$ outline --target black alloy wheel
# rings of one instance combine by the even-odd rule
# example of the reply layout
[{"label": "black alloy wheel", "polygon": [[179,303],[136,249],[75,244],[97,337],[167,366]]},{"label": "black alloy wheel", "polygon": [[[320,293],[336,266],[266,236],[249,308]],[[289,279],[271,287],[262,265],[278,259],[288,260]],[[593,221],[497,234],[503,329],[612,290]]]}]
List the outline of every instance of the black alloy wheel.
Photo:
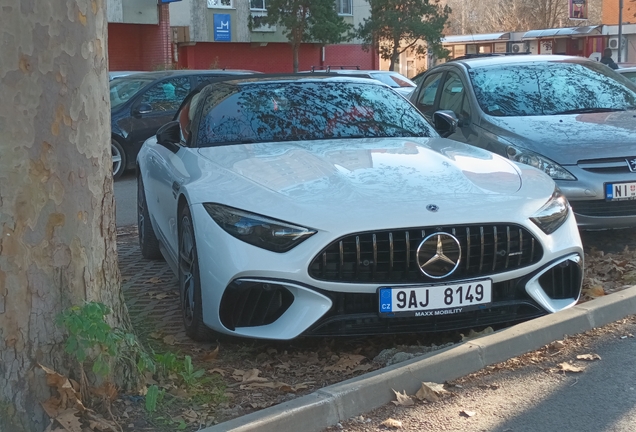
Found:
[{"label": "black alloy wheel", "polygon": [[181,305],[184,325],[187,336],[196,341],[208,341],[216,334],[204,324],[203,320],[200,279],[198,258],[195,239],[190,210],[186,205],[182,210],[179,222],[179,252],[178,273],[180,292]]},{"label": "black alloy wheel", "polygon": [[143,258],[155,260],[162,258],[159,241],[155,235],[147,206],[145,191],[141,174],[137,178],[138,187],[137,190],[137,211],[138,231],[139,245]]}]

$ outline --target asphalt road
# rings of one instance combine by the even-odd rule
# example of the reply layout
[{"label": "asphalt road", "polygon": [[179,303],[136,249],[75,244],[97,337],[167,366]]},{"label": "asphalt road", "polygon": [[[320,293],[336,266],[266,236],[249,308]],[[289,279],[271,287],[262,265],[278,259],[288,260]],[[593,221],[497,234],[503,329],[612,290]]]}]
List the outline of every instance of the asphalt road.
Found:
[{"label": "asphalt road", "polygon": [[[343,422],[338,426],[329,428],[328,431],[363,432],[390,429],[379,425],[389,418],[401,422],[401,431],[531,432],[546,431],[632,432],[636,430],[636,369],[633,362],[636,357],[636,339],[630,335],[636,334],[636,323],[633,317],[628,323],[618,326],[594,341],[584,342],[573,352],[552,362],[531,364],[515,369],[504,368],[463,380],[461,388],[451,388],[456,395],[431,404],[418,403],[413,407],[397,407],[390,405],[362,415],[362,419]],[[585,368],[581,373],[560,372],[556,362],[570,361],[575,366]],[[601,359],[592,361],[577,360],[576,355],[596,353]],[[470,417],[461,412],[471,412]]]},{"label": "asphalt road", "polygon": [[137,186],[136,177],[134,171],[131,171],[126,173],[120,178],[114,182],[114,189],[116,205],[116,223],[117,227],[122,227],[137,224],[136,201],[136,190]]}]

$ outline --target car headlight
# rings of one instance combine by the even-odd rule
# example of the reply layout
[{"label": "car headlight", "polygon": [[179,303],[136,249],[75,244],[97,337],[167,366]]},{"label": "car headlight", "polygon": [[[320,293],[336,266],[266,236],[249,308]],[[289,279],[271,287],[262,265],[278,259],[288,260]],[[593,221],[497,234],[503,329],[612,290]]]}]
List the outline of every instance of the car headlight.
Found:
[{"label": "car headlight", "polygon": [[547,158],[538,154],[524,149],[520,149],[512,146],[508,146],[506,152],[509,159],[532,166],[541,170],[548,174],[552,178],[556,180],[576,180],[576,178],[563,167]]},{"label": "car headlight", "polygon": [[536,213],[530,218],[539,228],[547,234],[551,234],[555,231],[564,223],[568,216],[570,207],[568,201],[559,189],[557,188],[547,203]]},{"label": "car headlight", "polygon": [[297,226],[281,221],[272,219],[256,214],[214,203],[204,203],[204,207],[216,223],[225,231],[238,239],[255,246],[275,252],[286,252],[317,232],[314,230]]}]

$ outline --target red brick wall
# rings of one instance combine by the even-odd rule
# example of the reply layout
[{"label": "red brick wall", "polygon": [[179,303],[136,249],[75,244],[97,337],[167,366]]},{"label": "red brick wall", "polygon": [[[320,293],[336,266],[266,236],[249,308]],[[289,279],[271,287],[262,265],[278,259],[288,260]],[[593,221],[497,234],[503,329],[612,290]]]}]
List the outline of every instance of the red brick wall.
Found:
[{"label": "red brick wall", "polygon": [[159,68],[164,68],[172,64],[172,50],[169,17],[169,4],[159,6],[159,25],[145,24],[130,24],[108,23],[108,44],[109,70],[113,71],[122,70],[153,70]]},{"label": "red brick wall", "polygon": [[[246,69],[269,73],[286,72],[293,72],[292,53],[291,46],[286,43],[269,43],[265,46],[247,43],[236,43],[208,42],[179,48],[179,66],[191,69],[225,68],[230,69]],[[301,46],[299,54],[299,70],[307,70],[313,65],[318,63],[320,59],[320,48],[313,44],[306,44]]]},{"label": "red brick wall", "polygon": [[[286,43],[269,43],[265,46],[247,43],[230,43],[211,42],[207,43],[198,43],[193,46],[179,47],[179,67],[195,69],[221,68],[254,70],[267,73],[284,73],[293,71],[291,46]],[[321,46],[313,44],[302,44],[299,54],[299,70],[309,70],[313,66],[317,67],[334,64],[358,65],[362,68],[375,69],[373,55],[363,51],[359,45],[347,45],[329,46],[325,48],[325,61],[321,62],[322,56]]]},{"label": "red brick wall", "polygon": [[342,65],[353,66],[358,66],[362,69],[378,69],[378,63],[377,58],[371,52],[367,52],[363,50],[361,45],[345,44],[340,45],[330,45],[325,47],[325,57],[324,66]]},{"label": "red brick wall", "polygon": [[[618,25],[619,9],[619,0],[602,0],[602,23],[606,25]],[[623,0],[623,23],[636,23],[636,0]]]}]

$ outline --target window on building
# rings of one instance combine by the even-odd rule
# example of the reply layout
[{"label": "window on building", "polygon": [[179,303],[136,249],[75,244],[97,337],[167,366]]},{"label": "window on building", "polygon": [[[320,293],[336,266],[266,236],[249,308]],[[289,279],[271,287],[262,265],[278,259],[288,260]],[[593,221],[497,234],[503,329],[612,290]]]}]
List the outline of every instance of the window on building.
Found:
[{"label": "window on building", "polygon": [[207,0],[207,7],[210,8],[232,8],[233,6],[233,0]]},{"label": "window on building", "polygon": [[250,9],[253,10],[266,10],[266,0],[250,0]]},{"label": "window on building", "polygon": [[338,14],[341,15],[352,15],[352,0],[336,0],[336,5]]}]

